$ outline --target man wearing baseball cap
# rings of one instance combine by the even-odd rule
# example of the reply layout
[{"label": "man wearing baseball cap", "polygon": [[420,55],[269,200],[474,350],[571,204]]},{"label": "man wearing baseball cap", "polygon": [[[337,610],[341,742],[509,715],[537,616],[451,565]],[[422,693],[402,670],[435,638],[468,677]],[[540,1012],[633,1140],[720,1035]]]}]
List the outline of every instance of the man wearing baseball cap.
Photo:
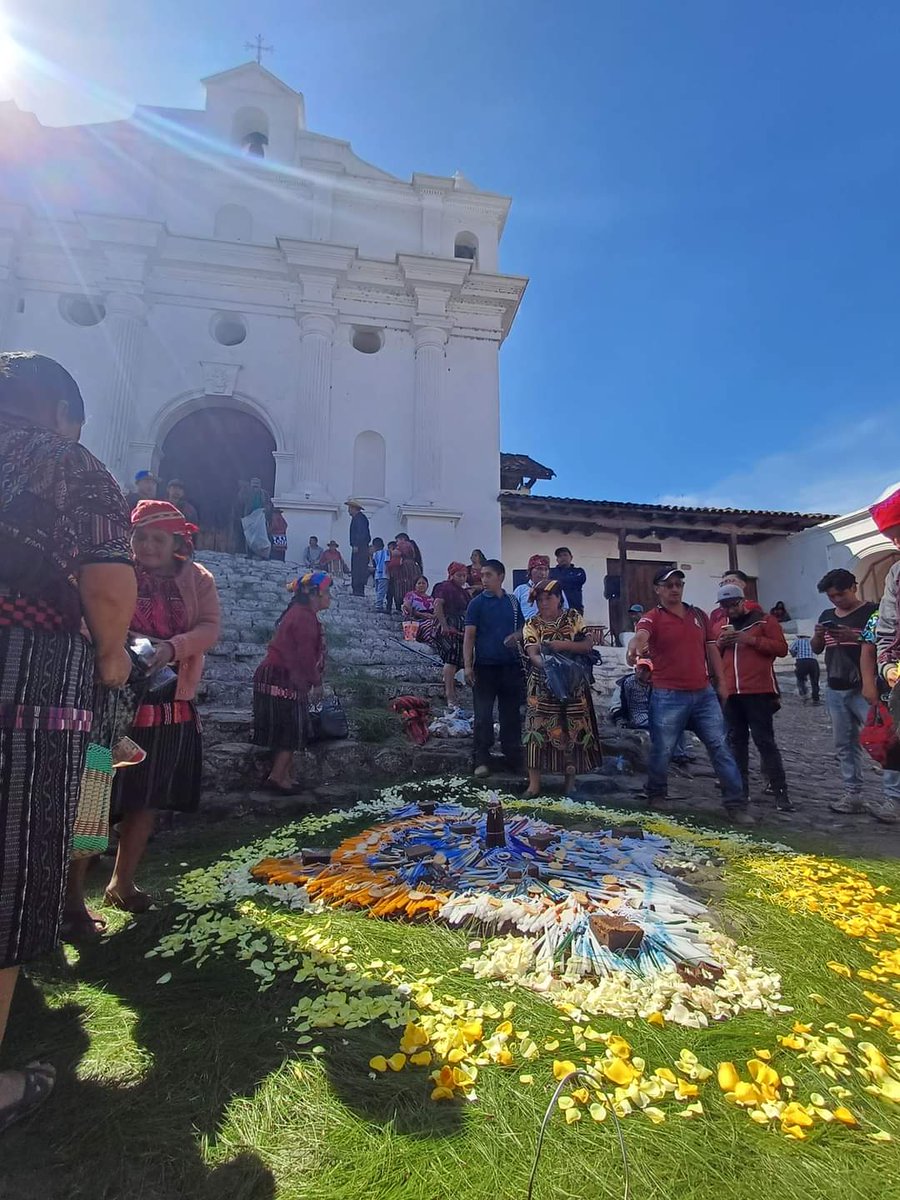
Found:
[{"label": "man wearing baseball cap", "polygon": [[768,781],[778,811],[791,811],[782,756],[775,739],[773,717],[780,705],[778,688],[774,671],[775,658],[786,656],[788,649],[780,623],[775,616],[749,604],[741,587],[735,584],[723,584],[717,595],[722,617],[710,621],[722,661],[723,677],[728,693],[724,710],[730,745],[742,775],[745,797],[749,798],[749,742],[751,735],[759,754],[762,771]]},{"label": "man wearing baseball cap", "polygon": [[740,825],[752,824],[738,767],[727,744],[726,729],[719,698],[724,702],[728,695],[722,677],[722,662],[705,612],[682,601],[686,574],[677,568],[661,567],[652,579],[658,606],[641,616],[627,651],[628,663],[635,664],[639,658],[649,658],[653,664],[654,685],[650,703],[650,754],[648,766],[647,794],[650,807],[660,811],[668,811],[667,777],[675,746],[687,728],[702,740],[722,787],[724,808],[730,819]]}]

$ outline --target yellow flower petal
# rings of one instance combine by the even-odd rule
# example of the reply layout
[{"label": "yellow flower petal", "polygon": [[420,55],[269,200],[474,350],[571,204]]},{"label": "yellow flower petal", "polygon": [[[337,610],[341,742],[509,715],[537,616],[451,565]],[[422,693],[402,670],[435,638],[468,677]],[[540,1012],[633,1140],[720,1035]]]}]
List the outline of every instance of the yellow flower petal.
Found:
[{"label": "yellow flower petal", "polygon": [[717,1069],[717,1079],[720,1089],[724,1092],[733,1092],[740,1081],[736,1068],[732,1062],[719,1062]]},{"label": "yellow flower petal", "polygon": [[647,1018],[648,1023],[654,1026],[661,1027],[665,1027],[665,1019],[662,1013],[657,1011],[650,1014]]},{"label": "yellow flower petal", "polygon": [[379,1072],[384,1072],[388,1070],[388,1064],[385,1056],[374,1056],[369,1062],[370,1069]]},{"label": "yellow flower petal", "polygon": [[513,1026],[509,1019],[500,1023],[495,1030],[495,1034],[502,1034],[508,1036],[513,1033]]},{"label": "yellow flower petal", "polygon": [[581,1119],[581,1112],[576,1108],[570,1108],[565,1113],[565,1117],[567,1124],[575,1123]]},{"label": "yellow flower petal", "polygon": [[883,1130],[879,1130],[875,1132],[867,1134],[866,1136],[869,1141],[876,1142],[891,1142],[893,1139],[891,1134]]},{"label": "yellow flower petal", "polygon": [[659,1108],[651,1106],[643,1109],[643,1114],[655,1124],[662,1124],[666,1119],[666,1114]]},{"label": "yellow flower petal", "polygon": [[387,1059],[387,1065],[393,1072],[398,1072],[404,1068],[407,1062],[407,1057],[405,1054],[398,1052]]},{"label": "yellow flower petal", "polygon": [[704,1115],[703,1107],[701,1101],[697,1101],[676,1112],[676,1116],[689,1119],[697,1115]]},{"label": "yellow flower petal", "polygon": [[699,1088],[697,1084],[691,1083],[681,1080],[679,1080],[676,1087],[675,1095],[678,1100],[692,1099],[698,1096],[699,1092]]},{"label": "yellow flower petal", "polygon": [[571,1094],[576,1101],[581,1104],[587,1104],[589,1097],[588,1089],[584,1087],[573,1089]]},{"label": "yellow flower petal", "polygon": [[557,1103],[559,1108],[564,1111],[575,1107],[576,1102],[571,1095],[563,1095],[558,1098]]},{"label": "yellow flower petal", "polygon": [[410,1063],[417,1066],[429,1066],[432,1060],[432,1056],[430,1052],[426,1050],[411,1055],[409,1059]]},{"label": "yellow flower petal", "polygon": [[552,1039],[544,1042],[544,1049],[549,1052],[552,1052],[558,1049],[560,1044],[557,1039]]},{"label": "yellow flower petal", "polygon": [[769,1062],[772,1057],[772,1052],[766,1049],[755,1049],[754,1052],[757,1058],[765,1062]]},{"label": "yellow flower petal", "polygon": [[623,1059],[631,1056],[631,1048],[628,1042],[623,1038],[618,1035],[612,1034],[607,1043],[609,1051],[614,1055]]},{"label": "yellow flower petal", "polygon": [[524,1085],[532,1085],[534,1082],[534,1077],[528,1073],[524,1075],[520,1075],[519,1082]]},{"label": "yellow flower petal", "polygon": [[432,1090],[430,1098],[433,1101],[452,1100],[454,1096],[453,1090],[449,1088],[441,1086],[437,1086]]},{"label": "yellow flower petal", "polygon": [[654,1073],[657,1077],[666,1081],[672,1084],[675,1084],[679,1082],[673,1071],[665,1067],[660,1067],[655,1070]]},{"label": "yellow flower petal", "polygon": [[554,1076],[558,1081],[562,1080],[565,1076],[573,1072],[577,1069],[575,1064],[568,1060],[554,1060],[553,1067],[553,1072]]},{"label": "yellow flower petal", "polygon": [[632,1082],[636,1075],[634,1068],[622,1059],[613,1059],[612,1062],[603,1064],[603,1072],[610,1081],[622,1087],[626,1087]]},{"label": "yellow flower petal", "polygon": [[593,1102],[590,1106],[588,1111],[592,1119],[597,1122],[601,1122],[605,1121],[608,1114],[608,1109],[603,1105],[597,1102]]},{"label": "yellow flower petal", "polygon": [[835,973],[846,978],[851,978],[852,972],[848,966],[842,963],[835,961],[827,961],[826,966]]},{"label": "yellow flower petal", "polygon": [[836,1121],[851,1127],[858,1125],[858,1121],[852,1112],[844,1106],[839,1106],[833,1110],[833,1116]]}]

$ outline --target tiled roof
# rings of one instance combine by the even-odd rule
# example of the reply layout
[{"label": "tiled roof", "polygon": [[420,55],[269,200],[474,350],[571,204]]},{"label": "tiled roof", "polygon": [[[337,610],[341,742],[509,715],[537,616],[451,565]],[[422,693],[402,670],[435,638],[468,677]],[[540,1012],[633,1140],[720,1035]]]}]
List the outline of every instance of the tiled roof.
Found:
[{"label": "tiled roof", "polygon": [[833,514],[811,514],[794,511],[661,505],[650,502],[630,502],[607,500],[590,500],[575,498],[540,495],[504,495],[502,499],[534,505],[544,502],[552,504],[652,513],[719,517],[782,518],[802,520],[812,525],[835,519]]}]

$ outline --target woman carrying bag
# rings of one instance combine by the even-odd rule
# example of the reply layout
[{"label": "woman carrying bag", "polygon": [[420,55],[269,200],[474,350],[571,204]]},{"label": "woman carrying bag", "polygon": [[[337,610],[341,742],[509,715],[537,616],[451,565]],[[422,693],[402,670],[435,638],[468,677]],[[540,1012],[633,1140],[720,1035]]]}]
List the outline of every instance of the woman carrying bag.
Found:
[{"label": "woman carrying bag", "polygon": [[156,810],[192,812],[199,806],[202,769],[202,733],[195,700],[206,654],[219,638],[220,608],[215,582],[209,571],[191,560],[193,527],[175,506],[165,501],[142,501],[131,514],[132,545],[138,581],[138,598],[130,626],[131,634],[148,638],[157,648],[147,667],[151,675],[128,736],[146,753],[146,760],[117,772],[111,802],[110,824],[118,825],[119,842],[113,873],[105,892],[105,903],[132,913],[146,912],[153,899],[135,885],[135,875],[154,825]]},{"label": "woman carrying bag", "polygon": [[279,620],[265,657],[254,674],[254,744],[271,748],[273,756],[269,774],[263,786],[269,791],[284,795],[295,794],[302,789],[292,772],[294,753],[304,747],[311,738],[310,702],[321,698],[326,649],[324,631],[317,615],[330,606],[332,577],[323,571],[303,573],[292,586],[294,597]]},{"label": "woman carrying bag", "polygon": [[589,773],[599,766],[601,759],[595,714],[589,685],[584,674],[564,701],[559,699],[556,688],[550,686],[542,655],[545,650],[554,655],[591,655],[594,649],[594,640],[586,634],[584,618],[574,608],[562,612],[560,587],[558,581],[546,579],[532,587],[529,600],[537,605],[537,614],[524,625],[524,648],[533,669],[528,674],[524,740],[526,748],[529,785],[524,797],[533,798],[540,794],[542,772],[564,775],[566,794],[573,789],[576,775]]}]

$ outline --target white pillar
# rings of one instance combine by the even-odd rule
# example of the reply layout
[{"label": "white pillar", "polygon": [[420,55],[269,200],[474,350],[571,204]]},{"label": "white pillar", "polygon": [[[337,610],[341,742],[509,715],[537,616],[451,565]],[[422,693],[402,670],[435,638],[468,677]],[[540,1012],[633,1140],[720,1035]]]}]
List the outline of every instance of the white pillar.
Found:
[{"label": "white pillar", "polygon": [[332,354],[335,323],[329,315],[308,313],[300,317],[301,338],[299,388],[294,427],[294,442],[297,458],[297,473],[294,492],[301,495],[308,493],[311,498],[327,496],[328,463],[330,454]]},{"label": "white pillar", "polygon": [[104,433],[100,458],[113,473],[119,475],[126,470],[135,395],[138,381],[146,311],[143,301],[131,293],[109,293],[105,300],[106,314],[104,329],[112,357],[111,370],[103,408]]},{"label": "white pillar", "polygon": [[440,496],[442,491],[442,428],[446,369],[445,360],[446,331],[440,327],[427,325],[415,328],[415,381],[413,443],[413,499],[418,502],[432,502]]},{"label": "white pillar", "polygon": [[281,497],[292,493],[293,474],[296,463],[294,453],[289,451],[276,451],[273,454],[275,465],[274,497]]}]

